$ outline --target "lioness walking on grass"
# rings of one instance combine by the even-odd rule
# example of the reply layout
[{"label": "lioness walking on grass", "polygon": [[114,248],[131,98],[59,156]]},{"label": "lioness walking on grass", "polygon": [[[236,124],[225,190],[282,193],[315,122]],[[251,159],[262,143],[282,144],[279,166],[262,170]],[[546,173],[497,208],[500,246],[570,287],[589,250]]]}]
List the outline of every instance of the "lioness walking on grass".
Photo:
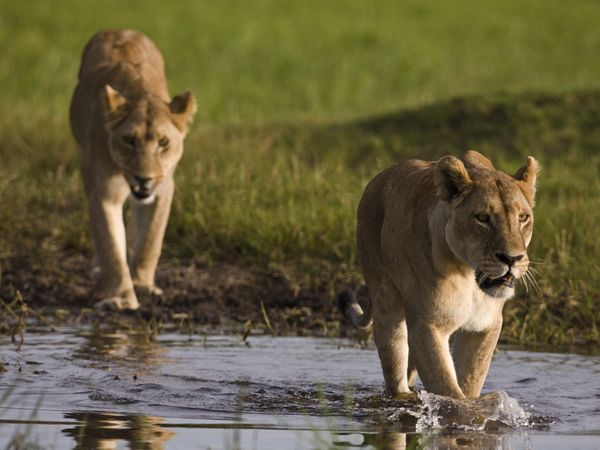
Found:
[{"label": "lioness walking on grass", "polygon": [[[119,309],[136,309],[140,306],[133,287],[156,294],[162,293],[154,284],[155,272],[169,215],[174,189],[173,173],[183,151],[183,141],[196,109],[195,100],[190,91],[170,98],[165,77],[163,56],[151,40],[142,33],[131,30],[109,30],[96,33],[85,47],[79,72],[79,80],[71,101],[70,116],[72,132],[82,151],[82,175],[88,199],[89,216],[96,253],[96,261],[100,274],[99,286],[100,306]],[[123,205],[129,197],[131,201],[131,216],[126,232],[123,217]]]},{"label": "lioness walking on grass", "polygon": [[[513,177],[495,169],[490,161],[478,152],[469,151],[461,159],[447,155],[435,162],[415,160],[405,161],[382,172],[368,184],[358,207],[357,239],[360,262],[371,300],[361,307],[347,290],[339,296],[341,309],[359,327],[373,326],[374,338],[381,362],[387,393],[392,396],[408,392],[417,371],[427,391],[456,398],[479,397],[501,329],[503,304],[514,295],[515,281],[526,274],[529,263],[527,249],[532,236],[534,199],[536,189],[537,163],[531,156]],[[455,337],[451,354],[448,340],[453,333]]]}]

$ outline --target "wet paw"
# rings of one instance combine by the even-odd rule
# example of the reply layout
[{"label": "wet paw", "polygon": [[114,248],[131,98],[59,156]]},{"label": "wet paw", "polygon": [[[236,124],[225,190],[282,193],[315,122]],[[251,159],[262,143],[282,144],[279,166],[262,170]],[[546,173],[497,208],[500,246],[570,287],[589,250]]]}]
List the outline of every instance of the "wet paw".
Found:
[{"label": "wet paw", "polygon": [[118,310],[134,310],[138,309],[140,305],[136,298],[126,298],[117,296],[105,298],[98,302],[94,305],[96,309],[117,311]]},{"label": "wet paw", "polygon": [[400,401],[412,402],[416,402],[418,400],[418,396],[417,393],[411,391],[409,392],[398,392],[392,395],[391,396],[392,399]]},{"label": "wet paw", "polygon": [[156,286],[140,285],[135,284],[135,287],[136,291],[143,295],[162,296],[165,292],[160,288]]}]

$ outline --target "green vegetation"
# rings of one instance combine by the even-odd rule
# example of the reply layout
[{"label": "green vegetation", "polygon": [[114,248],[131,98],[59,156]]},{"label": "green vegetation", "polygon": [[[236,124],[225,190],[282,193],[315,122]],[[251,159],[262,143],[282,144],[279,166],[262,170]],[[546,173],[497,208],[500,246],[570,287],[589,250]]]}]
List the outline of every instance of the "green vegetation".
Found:
[{"label": "green vegetation", "polygon": [[97,4],[33,0],[25,3],[1,1],[0,40],[3,50],[0,80],[0,261],[5,268],[23,265],[69,277],[59,269],[65,255],[91,252],[76,149],[70,134],[66,113],[84,43],[98,28],[129,26],[147,32],[165,53],[172,93],[190,87],[198,98],[199,115],[186,144],[186,153],[177,174],[178,188],[162,261],[181,262],[201,254],[211,261],[227,261],[276,270],[291,266],[317,284],[332,267],[347,281],[359,279],[354,247],[354,211],[366,182],[377,172],[404,157],[432,158],[477,147],[501,168],[513,172],[530,153],[543,163],[532,253],[541,290],[512,301],[507,308],[504,339],[532,343],[568,344],[599,340],[600,314],[600,241],[596,237],[600,215],[600,155],[600,62],[598,58],[600,5],[585,1],[552,4],[534,0],[501,2],[424,1],[394,2],[261,0],[254,2],[159,2],[154,0],[132,3],[110,1]]}]

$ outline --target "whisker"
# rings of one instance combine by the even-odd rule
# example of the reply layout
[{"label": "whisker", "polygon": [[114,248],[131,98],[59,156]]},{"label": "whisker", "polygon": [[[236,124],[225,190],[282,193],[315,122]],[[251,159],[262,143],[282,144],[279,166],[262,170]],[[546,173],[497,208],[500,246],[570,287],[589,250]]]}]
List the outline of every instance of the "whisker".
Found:
[{"label": "whisker", "polygon": [[533,282],[531,276],[531,274],[526,271],[523,274],[523,281],[525,284],[525,290],[529,296],[530,289],[528,288],[533,287]]},{"label": "whisker", "polygon": [[479,272],[476,276],[476,281],[478,284],[482,284],[487,280],[488,276],[487,274],[480,271],[477,272]]},{"label": "whisker", "polygon": [[526,294],[529,295],[529,291],[528,282],[527,274],[525,273],[524,273],[522,278],[523,284],[525,288]]},{"label": "whisker", "polygon": [[533,279],[533,284],[538,295],[542,295],[542,291],[540,286],[537,280]]},{"label": "whisker", "polygon": [[537,280],[534,275],[530,269],[529,269],[523,273],[523,278],[526,285],[530,284],[537,294],[540,295],[541,293],[541,289]]},{"label": "whisker", "polygon": [[549,264],[549,262],[545,260],[541,259],[529,259],[529,263],[533,265],[544,265]]},{"label": "whisker", "polygon": [[541,294],[541,289],[537,280],[535,276],[535,275],[539,275],[539,272],[535,270],[534,270],[532,274],[530,274],[532,280],[537,287],[538,293]]}]

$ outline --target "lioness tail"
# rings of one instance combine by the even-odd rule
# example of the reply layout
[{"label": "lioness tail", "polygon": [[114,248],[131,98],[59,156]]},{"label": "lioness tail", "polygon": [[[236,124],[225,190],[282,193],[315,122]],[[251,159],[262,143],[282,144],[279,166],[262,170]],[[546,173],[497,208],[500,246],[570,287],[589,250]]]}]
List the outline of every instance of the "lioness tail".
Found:
[{"label": "lioness tail", "polygon": [[337,298],[338,306],[344,317],[348,318],[357,328],[365,329],[371,326],[372,322],[371,305],[371,301],[367,298],[364,306],[364,310],[358,302],[352,290],[346,288],[337,293]]}]

